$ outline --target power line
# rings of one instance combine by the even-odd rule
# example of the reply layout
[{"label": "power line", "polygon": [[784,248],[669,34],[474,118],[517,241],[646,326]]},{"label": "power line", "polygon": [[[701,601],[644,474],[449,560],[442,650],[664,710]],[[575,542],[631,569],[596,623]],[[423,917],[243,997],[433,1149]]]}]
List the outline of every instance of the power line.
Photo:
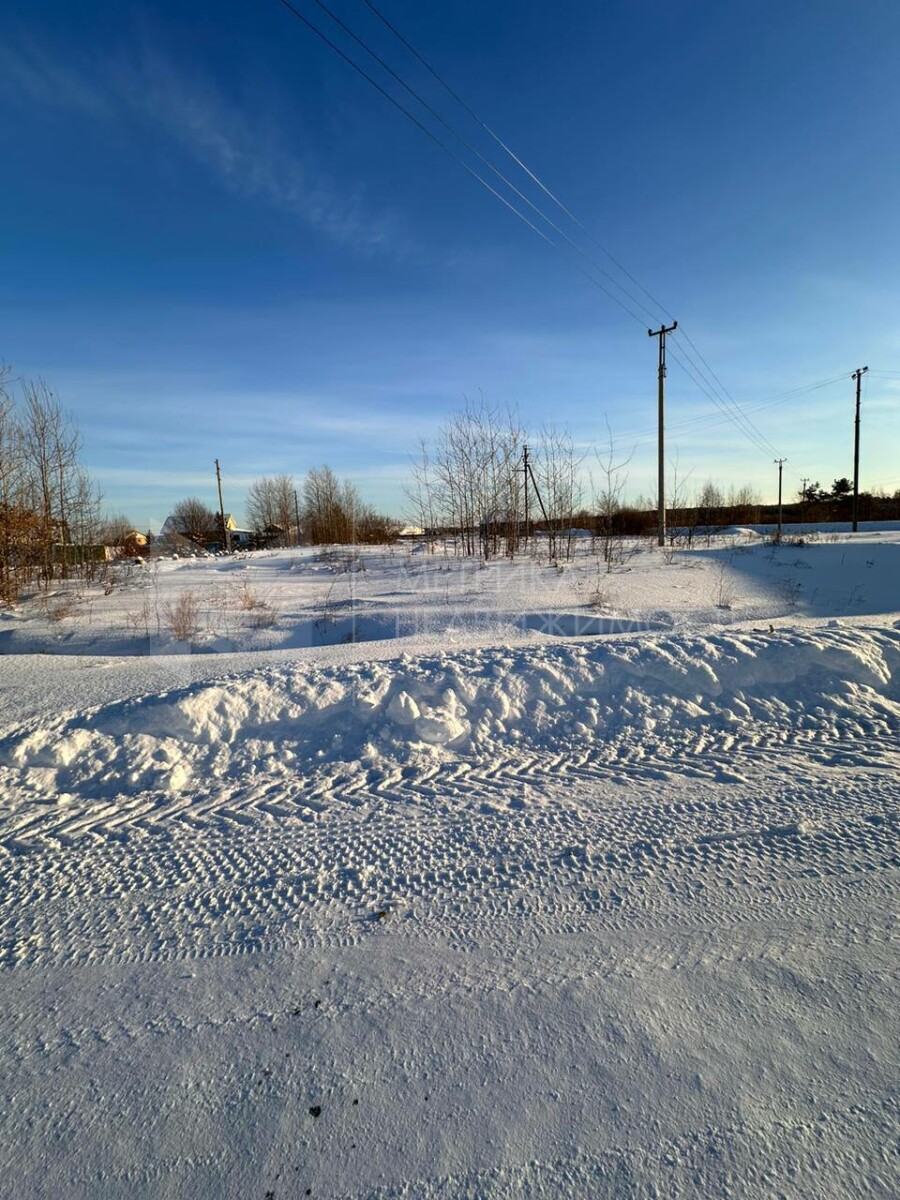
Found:
[{"label": "power line", "polygon": [[399,101],[393,96],[310,20],[306,17],[288,0],[277,0],[282,6],[313,33],[420,130],[427,137],[447,154],[482,186],[569,263],[643,327],[644,320],[619,298],[533,223],[511,202],[499,192]]},{"label": "power line", "polygon": [[398,84],[424,108],[432,117],[514,193],[529,209],[589,262],[612,286],[617,288],[635,305],[643,310],[650,319],[656,319],[655,314],[607,271],[537,205],[511,180],[474,145],[467,139],[436,109],[337,15],[323,0],[311,0],[335,23]]},{"label": "power line", "polygon": [[[542,230],[379,83],[288,0],[278,0],[281,5],[313,33],[521,221],[641,326],[646,322],[634,310],[633,305],[653,316],[642,302],[606,271],[448,122],[321,0],[313,1],[377,63],[507,186],[542,220],[611,284],[626,296],[631,304],[626,303]],[[673,352],[673,358],[709,400],[727,416],[758,451],[764,454],[777,453],[772,445],[745,416],[688,336],[687,342],[701,362],[697,362],[687,346]],[[589,239],[597,245],[626,277],[662,312],[668,311],[589,232],[578,219],[437,73],[369,0],[365,0],[368,6],[430,72]],[[686,366],[682,356],[691,364]]]},{"label": "power line", "polygon": [[[672,313],[644,287],[590,232],[572,211],[556,195],[497,134],[384,15],[371,0],[364,0],[365,4],[417,60],[497,144],[557,206],[610,260],[668,319],[672,320]],[[743,415],[739,405],[735,402],[685,330],[683,335],[702,365],[698,364],[687,351],[683,352],[698,374],[712,379],[711,389],[722,393],[735,414],[735,423],[757,448],[766,453],[777,453],[773,445],[750,420]],[[678,354],[672,354],[681,366]],[[645,306],[641,305],[644,311],[649,313]]]},{"label": "power line", "polygon": [[[846,380],[846,373],[806,385],[753,402],[742,405],[745,412],[757,412],[797,399],[801,396],[824,388]],[[718,426],[731,419],[726,416],[699,415],[676,422],[668,423],[669,432],[682,432],[693,428]],[[617,435],[618,441],[630,441],[646,437],[647,440],[655,439],[655,431],[648,426],[637,430],[629,431]]]},{"label": "power line", "polygon": [[426,60],[382,13],[371,0],[362,0],[366,5],[433,77],[509,157],[541,190],[609,259],[656,307],[666,317],[671,320],[672,315],[612,254],[583,224],[578,218],[478,114]]},{"label": "power line", "polygon": [[738,417],[774,454],[778,455],[771,443],[752,421],[745,414],[734,400],[719,378],[706,361],[687,332],[683,330],[683,336],[706,368],[708,373],[717,384]]}]

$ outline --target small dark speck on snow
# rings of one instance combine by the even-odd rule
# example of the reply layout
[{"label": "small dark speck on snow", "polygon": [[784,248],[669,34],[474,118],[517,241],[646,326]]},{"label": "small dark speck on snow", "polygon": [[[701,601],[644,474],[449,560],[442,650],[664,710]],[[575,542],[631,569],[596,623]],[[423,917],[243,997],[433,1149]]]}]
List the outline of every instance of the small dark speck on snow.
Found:
[{"label": "small dark speck on snow", "polygon": [[322,1112],[321,1106],[317,1105],[309,1107],[309,1112],[314,1118],[318,1118]]}]

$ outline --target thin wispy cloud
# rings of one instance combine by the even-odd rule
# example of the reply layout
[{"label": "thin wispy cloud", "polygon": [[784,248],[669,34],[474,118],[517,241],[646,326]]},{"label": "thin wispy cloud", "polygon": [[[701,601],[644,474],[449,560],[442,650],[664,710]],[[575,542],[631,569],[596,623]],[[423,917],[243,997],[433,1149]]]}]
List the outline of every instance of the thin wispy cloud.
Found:
[{"label": "thin wispy cloud", "polygon": [[360,186],[336,180],[316,162],[308,148],[301,155],[269,112],[253,111],[234,102],[212,80],[196,70],[186,70],[157,50],[95,61],[65,62],[26,40],[0,47],[0,87],[12,101],[80,115],[107,122],[139,120],[163,133],[230,191],[299,218],[306,226],[355,251],[407,256],[416,250],[396,211],[371,211]]},{"label": "thin wispy cloud", "polygon": [[45,50],[25,38],[15,44],[0,44],[0,88],[14,101],[106,118],[112,115],[113,107],[89,74],[48,55]]}]

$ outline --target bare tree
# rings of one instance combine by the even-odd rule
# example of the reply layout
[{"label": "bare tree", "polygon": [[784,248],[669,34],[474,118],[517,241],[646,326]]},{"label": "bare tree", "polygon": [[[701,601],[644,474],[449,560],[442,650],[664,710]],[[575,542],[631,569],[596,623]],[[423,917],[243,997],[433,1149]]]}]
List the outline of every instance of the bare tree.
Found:
[{"label": "bare tree", "polygon": [[202,501],[195,497],[189,497],[178,502],[173,508],[164,528],[180,534],[196,545],[201,546],[208,540],[217,536],[217,531],[220,524],[219,518]]},{"label": "bare tree", "polygon": [[102,518],[97,532],[98,541],[106,546],[117,547],[121,546],[133,531],[134,527],[125,515],[121,513],[113,513]]},{"label": "bare tree", "polygon": [[548,558],[555,561],[564,551],[567,560],[571,553],[571,529],[575,512],[582,504],[583,490],[580,478],[580,469],[583,459],[577,455],[571,435],[568,430],[552,425],[543,426],[535,471],[547,516],[548,534]]},{"label": "bare tree", "polygon": [[514,552],[521,520],[523,479],[520,468],[525,435],[514,409],[503,410],[481,398],[476,402],[469,401],[442,426],[431,449],[423,441],[421,461],[413,469],[413,484],[409,492],[426,527],[455,532],[457,552],[489,558],[502,551]]},{"label": "bare tree", "polygon": [[622,502],[628,479],[626,471],[635,450],[621,458],[617,455],[611,430],[607,421],[607,447],[603,457],[597,452],[599,468],[599,485],[594,488],[593,501],[596,513],[596,528],[600,551],[608,573],[612,570],[613,565],[622,561],[625,542],[622,521]]},{"label": "bare tree", "polygon": [[679,456],[676,450],[675,458],[669,462],[669,490],[667,498],[668,519],[667,523],[670,547],[674,547],[679,539],[687,538],[688,542],[692,541],[693,529],[688,530],[686,507],[687,489],[692,472],[681,473]]},{"label": "bare tree", "polygon": [[705,530],[706,544],[710,545],[714,527],[720,524],[724,507],[724,497],[721,490],[713,480],[709,479],[700,487],[695,501],[694,512],[694,527]]},{"label": "bare tree", "polygon": [[20,427],[16,420],[15,403],[9,389],[11,372],[7,366],[0,369],[0,603],[8,605],[15,602],[30,556],[27,551],[32,516],[26,502]]},{"label": "bare tree", "polygon": [[37,582],[47,588],[55,578],[91,571],[94,566],[92,544],[95,540],[99,497],[79,462],[80,436],[71,418],[65,414],[55,396],[43,382],[21,381],[17,401],[10,369],[0,369],[0,603],[14,604],[23,588]]},{"label": "bare tree", "polygon": [[[71,511],[71,503],[81,491],[75,477],[80,445],[80,435],[62,409],[57,399],[42,381],[26,381],[23,386],[23,410],[21,419],[22,447],[32,491],[32,505],[40,515],[42,524],[41,577],[46,585],[54,578],[54,567],[57,562],[62,576],[66,578],[71,564],[70,525],[77,514]],[[60,546],[59,553],[55,553],[54,546]]]},{"label": "bare tree", "polygon": [[729,523],[734,524],[758,524],[760,520],[761,497],[759,491],[749,484],[738,487],[732,485],[729,489],[726,505],[729,511]]},{"label": "bare tree", "polygon": [[308,471],[303,483],[303,517],[306,539],[313,544],[381,543],[393,540],[399,528],[398,523],[380,514],[371,506],[364,503],[355,485],[348,480],[340,481],[330,466],[325,465]]},{"label": "bare tree", "polygon": [[420,438],[420,459],[412,462],[412,482],[404,490],[411,507],[411,514],[415,523],[424,530],[428,550],[434,552],[434,532],[439,521],[436,502],[432,465],[427,443],[424,438]]},{"label": "bare tree", "polygon": [[276,544],[287,545],[299,539],[299,530],[295,531],[296,519],[295,486],[292,476],[285,474],[270,477],[263,477],[253,482],[248,490],[246,509],[248,523],[257,534],[263,534]]}]

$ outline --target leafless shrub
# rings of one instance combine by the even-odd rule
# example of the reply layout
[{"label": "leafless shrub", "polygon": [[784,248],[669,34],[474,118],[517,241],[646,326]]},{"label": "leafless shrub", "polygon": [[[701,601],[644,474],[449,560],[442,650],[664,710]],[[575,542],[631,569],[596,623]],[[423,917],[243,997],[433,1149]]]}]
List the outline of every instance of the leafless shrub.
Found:
[{"label": "leafless shrub", "polygon": [[589,606],[598,611],[609,611],[612,607],[611,596],[608,590],[599,585],[593,589],[588,598],[588,602]]},{"label": "leafless shrub", "polygon": [[253,608],[250,618],[250,624],[252,628],[257,629],[272,628],[277,622],[278,618],[278,614],[277,610],[266,602],[262,601]]},{"label": "leafless shrub", "polygon": [[726,565],[723,561],[718,566],[716,574],[716,608],[731,610],[734,602],[734,586]]},{"label": "leafless shrub", "polygon": [[253,588],[248,580],[243,580],[237,594],[237,607],[243,611],[252,611],[261,607],[265,607],[266,603]]},{"label": "leafless shrub", "polygon": [[135,636],[143,636],[149,639],[154,610],[153,606],[149,598],[145,597],[139,609],[130,611],[125,614],[125,621],[126,627],[134,632]]},{"label": "leafless shrub", "polygon": [[64,595],[48,600],[45,611],[47,616],[52,622],[57,623],[75,616],[77,607],[75,595]]},{"label": "leafless shrub", "polygon": [[791,608],[795,608],[799,603],[803,585],[800,581],[795,578],[782,580],[779,591],[784,602]]},{"label": "leafless shrub", "polygon": [[169,628],[176,640],[181,641],[192,641],[200,631],[200,599],[195,591],[189,589],[180,593],[175,600],[166,604],[163,611]]}]

